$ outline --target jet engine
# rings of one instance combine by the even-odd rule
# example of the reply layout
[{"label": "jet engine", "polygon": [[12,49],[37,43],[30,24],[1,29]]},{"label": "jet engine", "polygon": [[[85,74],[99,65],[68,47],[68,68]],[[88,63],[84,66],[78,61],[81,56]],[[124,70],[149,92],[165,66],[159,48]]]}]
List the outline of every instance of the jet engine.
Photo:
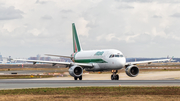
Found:
[{"label": "jet engine", "polygon": [[135,65],[131,65],[127,67],[125,71],[128,76],[132,77],[136,77],[139,73],[139,68]]},{"label": "jet engine", "polygon": [[69,74],[74,77],[80,77],[81,76],[83,72],[83,68],[81,66],[73,65],[75,66],[71,66],[69,69]]}]

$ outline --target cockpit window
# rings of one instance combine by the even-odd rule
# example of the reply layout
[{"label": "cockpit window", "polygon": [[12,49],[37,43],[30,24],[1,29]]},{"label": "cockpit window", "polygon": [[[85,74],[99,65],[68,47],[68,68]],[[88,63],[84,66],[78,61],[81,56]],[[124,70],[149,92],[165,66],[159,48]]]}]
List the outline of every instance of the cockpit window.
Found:
[{"label": "cockpit window", "polygon": [[123,55],[120,55],[120,57],[123,57]]},{"label": "cockpit window", "polygon": [[109,58],[118,57],[123,57],[123,55],[115,54],[111,54],[109,57]]},{"label": "cockpit window", "polygon": [[112,54],[108,57],[111,58],[115,56]]},{"label": "cockpit window", "polygon": [[121,57],[119,55],[115,55],[115,57]]}]

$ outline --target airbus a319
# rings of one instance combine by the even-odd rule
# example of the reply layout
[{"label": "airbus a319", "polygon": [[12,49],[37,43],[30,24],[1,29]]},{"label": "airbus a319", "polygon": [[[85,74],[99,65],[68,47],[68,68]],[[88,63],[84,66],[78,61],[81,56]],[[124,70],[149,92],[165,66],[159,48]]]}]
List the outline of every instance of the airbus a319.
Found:
[{"label": "airbus a319", "polygon": [[36,60],[32,60],[14,59],[17,60],[31,62],[33,62],[33,64],[40,63],[49,63],[53,65],[54,67],[57,63],[58,64],[66,65],[66,67],[69,67],[69,73],[73,78],[74,76],[74,80],[82,80],[82,78],[83,70],[90,71],[112,71],[111,80],[119,80],[119,75],[117,74],[118,70],[123,69],[121,68],[125,67],[125,71],[127,75],[131,77],[135,77],[138,75],[139,71],[139,69],[136,64],[144,63],[148,63],[162,61],[169,61],[170,59],[151,60],[147,61],[146,61],[126,62],[126,59],[121,51],[114,49],[108,49],[102,50],[104,49],[98,50],[83,50],[79,41],[75,26],[74,22],[72,25],[73,47],[73,52],[70,56],[66,56],[58,55],[46,54],[49,56],[64,57],[69,58],[74,62],[65,62],[47,61]]}]

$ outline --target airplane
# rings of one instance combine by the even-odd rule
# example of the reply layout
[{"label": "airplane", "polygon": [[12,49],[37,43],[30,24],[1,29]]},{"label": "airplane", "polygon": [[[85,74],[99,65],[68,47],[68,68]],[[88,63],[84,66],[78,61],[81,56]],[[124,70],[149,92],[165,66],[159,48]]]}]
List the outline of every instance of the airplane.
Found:
[{"label": "airplane", "polygon": [[66,67],[69,67],[69,73],[73,78],[74,76],[74,80],[82,80],[82,78],[83,70],[88,71],[95,71],[99,72],[106,71],[112,71],[111,80],[119,80],[118,70],[123,69],[121,68],[125,67],[125,71],[128,76],[131,77],[136,77],[139,73],[139,69],[137,66],[137,64],[143,63],[147,63],[149,64],[153,62],[166,61],[170,61],[170,59],[151,60],[147,61],[146,61],[126,62],[126,59],[121,51],[114,49],[88,50],[83,50],[79,41],[75,25],[76,24],[72,23],[73,49],[73,54],[72,52],[71,56],[65,56],[59,55],[47,54],[45,55],[52,56],[69,58],[73,61],[71,62],[62,62],[50,61],[32,60],[14,59],[15,60],[30,62],[33,62],[33,64],[40,63],[48,63],[53,65],[54,67],[57,63],[58,64],[66,65]]}]

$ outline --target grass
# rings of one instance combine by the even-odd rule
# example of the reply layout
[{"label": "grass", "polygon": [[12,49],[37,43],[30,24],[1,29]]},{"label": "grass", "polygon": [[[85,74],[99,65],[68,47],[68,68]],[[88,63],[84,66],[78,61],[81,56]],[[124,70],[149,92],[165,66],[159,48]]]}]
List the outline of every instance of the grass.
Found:
[{"label": "grass", "polygon": [[[54,67],[51,66],[53,65],[42,64],[44,65],[37,64],[39,65],[24,65],[24,68],[21,67],[21,65],[0,65],[0,66],[4,68],[0,68],[0,71],[12,71],[10,72],[17,71],[43,71],[46,73],[44,74],[53,73],[59,73],[63,74],[64,72],[68,72],[68,68],[64,68],[64,66],[59,65],[59,68],[58,65]],[[19,75],[0,75],[0,79],[23,79],[38,78],[43,78],[54,77],[51,75],[47,75],[37,76],[33,76],[33,77],[30,75],[21,75],[17,74]],[[140,73],[147,72],[154,72],[158,71],[156,72],[163,71],[180,71],[180,69],[169,69],[171,68],[165,69],[140,69],[144,67],[143,66],[139,66],[140,70]],[[111,71],[95,72],[82,71],[85,73],[96,74],[111,74]],[[123,69],[119,70],[118,69],[118,73],[123,73],[126,71]],[[14,66],[17,67],[19,68],[13,68]],[[66,75],[65,75],[63,76],[68,76]],[[147,65],[146,67],[148,67]]]},{"label": "grass", "polygon": [[[0,71],[20,71],[18,70],[22,71],[33,70],[38,70],[36,71],[42,70],[47,71],[47,72],[51,70],[52,72],[52,70],[57,71],[61,73],[66,72],[68,72],[68,68],[64,68],[66,67],[63,65],[58,65],[54,66],[47,64],[38,64],[34,65],[30,64],[24,64],[24,66],[22,69],[22,65],[0,65],[1,69],[0,67]],[[162,63],[164,64],[158,63],[154,63],[150,64],[146,65],[148,64],[140,65],[137,66],[140,68],[140,69],[140,73],[142,71],[179,71],[180,69],[169,69],[171,68],[165,69],[142,69],[141,68],[148,67],[179,67],[180,65],[180,64],[174,63]],[[108,73],[111,73],[111,71],[103,71],[105,72],[101,72],[106,74]],[[92,74],[96,74],[99,72],[89,72]],[[120,70],[117,72],[124,72],[124,70]],[[83,71],[86,72],[88,71]]]},{"label": "grass", "polygon": [[17,100],[23,101],[28,100],[38,101],[39,100],[47,101],[58,100],[93,100],[114,100],[121,100],[125,101],[129,100],[138,101],[151,100],[156,101],[169,100],[180,100],[180,87],[77,87],[73,88],[45,88],[29,89],[25,89],[5,90],[0,90],[0,100],[12,100],[12,99],[16,101]]},{"label": "grass", "polygon": [[52,75],[34,75],[36,76],[32,75],[0,75],[0,79],[25,79],[38,78],[44,78],[55,77]]},{"label": "grass", "polygon": [[64,72],[69,70],[66,68],[56,68],[52,67],[46,68],[32,68],[28,67],[30,68],[25,67],[23,68],[0,68],[0,71],[29,71],[27,70],[32,71],[33,70],[34,72],[34,70],[38,71],[42,70],[47,71],[54,70],[58,70]]},{"label": "grass", "polygon": [[180,87],[70,87],[68,88],[39,88],[27,89],[23,89],[5,90],[0,90],[0,95],[19,95],[23,94],[32,95],[54,95],[58,94],[63,95],[76,95],[80,96],[91,95],[107,95],[111,96],[128,95],[180,95]]}]

